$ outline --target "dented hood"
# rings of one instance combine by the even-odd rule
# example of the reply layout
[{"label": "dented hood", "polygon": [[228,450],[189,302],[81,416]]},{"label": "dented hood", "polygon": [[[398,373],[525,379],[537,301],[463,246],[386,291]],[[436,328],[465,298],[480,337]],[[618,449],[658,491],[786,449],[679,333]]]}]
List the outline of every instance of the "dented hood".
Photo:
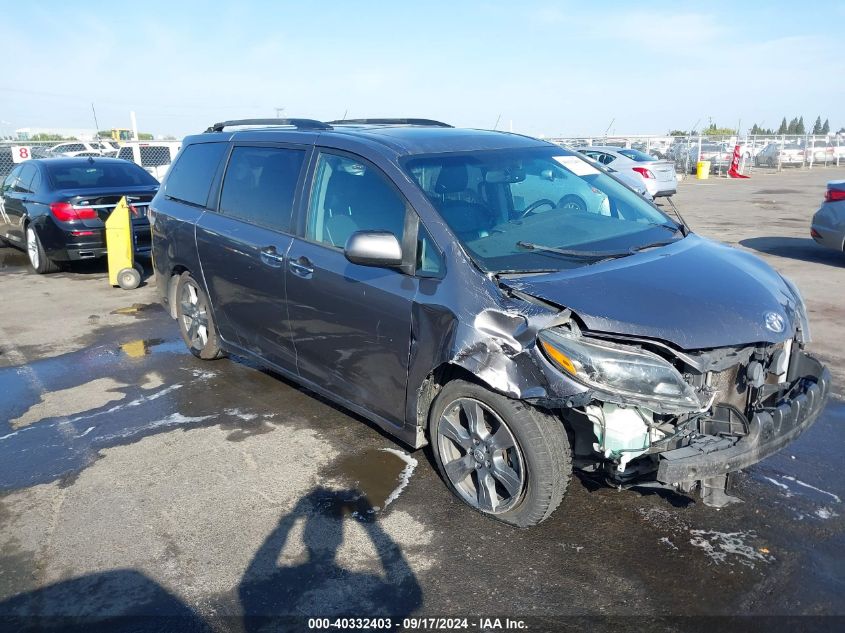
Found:
[{"label": "dented hood", "polygon": [[[642,252],[619,259],[555,273],[502,279],[504,285],[571,310],[580,318],[588,330],[660,339],[687,350],[740,345],[759,342],[776,343],[791,337],[795,330],[795,298],[779,274],[757,257],[692,234],[671,245]],[[767,327],[767,322],[777,324],[777,318],[772,319],[770,313],[780,315],[784,330],[778,333]]]}]

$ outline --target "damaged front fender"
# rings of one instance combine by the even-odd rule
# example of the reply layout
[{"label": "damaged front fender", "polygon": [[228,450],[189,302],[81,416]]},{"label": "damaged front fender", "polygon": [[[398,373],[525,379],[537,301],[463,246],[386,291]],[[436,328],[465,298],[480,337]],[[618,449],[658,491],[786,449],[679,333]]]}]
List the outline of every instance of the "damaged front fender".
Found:
[{"label": "damaged front fender", "polygon": [[[571,312],[507,296],[499,292],[492,280],[485,278],[490,284],[477,289],[477,279],[474,283],[477,296],[486,306],[471,315],[460,317],[449,305],[462,305],[463,302],[416,301],[412,311],[412,334],[409,385],[406,419],[413,425],[413,442],[417,447],[426,444],[425,431],[429,406],[439,387],[440,375],[456,368],[467,372],[491,389],[511,398],[527,400],[541,406],[571,406],[589,401],[589,389],[556,371],[545,359],[536,346],[537,334],[543,329],[570,323]],[[420,295],[441,298],[448,293],[448,285],[442,280],[423,280]]]}]

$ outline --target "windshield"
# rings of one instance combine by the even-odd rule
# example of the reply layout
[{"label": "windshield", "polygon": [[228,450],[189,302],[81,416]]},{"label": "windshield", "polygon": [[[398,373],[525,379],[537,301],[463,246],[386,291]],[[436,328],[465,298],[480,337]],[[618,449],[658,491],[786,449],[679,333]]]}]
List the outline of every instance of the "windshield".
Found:
[{"label": "windshield", "polygon": [[612,257],[628,255],[640,249],[681,239],[683,235],[679,226],[633,191],[571,151],[551,148],[512,149],[415,157],[405,161],[404,166],[434,205],[479,267],[488,273],[537,272],[574,268]]}]

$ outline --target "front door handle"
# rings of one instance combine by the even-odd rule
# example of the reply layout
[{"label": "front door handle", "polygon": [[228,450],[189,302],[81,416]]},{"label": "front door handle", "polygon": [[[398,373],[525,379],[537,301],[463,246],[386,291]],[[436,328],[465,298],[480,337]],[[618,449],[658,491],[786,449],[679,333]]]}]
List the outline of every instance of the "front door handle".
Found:
[{"label": "front door handle", "polygon": [[269,246],[261,250],[260,254],[262,262],[270,267],[279,268],[281,267],[285,259],[284,255],[278,253],[274,246]]},{"label": "front door handle", "polygon": [[312,277],[314,270],[310,261],[307,257],[301,256],[296,261],[292,260],[289,261],[289,267],[291,271],[298,276],[308,279]]}]

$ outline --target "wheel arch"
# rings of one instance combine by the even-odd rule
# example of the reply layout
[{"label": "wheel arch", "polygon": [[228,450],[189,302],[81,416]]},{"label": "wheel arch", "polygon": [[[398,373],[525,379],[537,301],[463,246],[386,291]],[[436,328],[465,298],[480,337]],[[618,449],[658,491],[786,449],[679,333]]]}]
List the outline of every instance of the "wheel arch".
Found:
[{"label": "wheel arch", "polygon": [[437,366],[425,377],[417,393],[417,406],[416,421],[417,427],[426,438],[429,426],[431,406],[438,393],[450,382],[459,379],[482,386],[493,392],[508,396],[510,395],[503,392],[464,367],[452,361],[446,361]]},{"label": "wheel arch", "polygon": [[168,311],[172,319],[177,319],[176,306],[176,293],[179,279],[183,273],[191,271],[185,266],[180,264],[172,267],[168,280],[166,294]]}]

